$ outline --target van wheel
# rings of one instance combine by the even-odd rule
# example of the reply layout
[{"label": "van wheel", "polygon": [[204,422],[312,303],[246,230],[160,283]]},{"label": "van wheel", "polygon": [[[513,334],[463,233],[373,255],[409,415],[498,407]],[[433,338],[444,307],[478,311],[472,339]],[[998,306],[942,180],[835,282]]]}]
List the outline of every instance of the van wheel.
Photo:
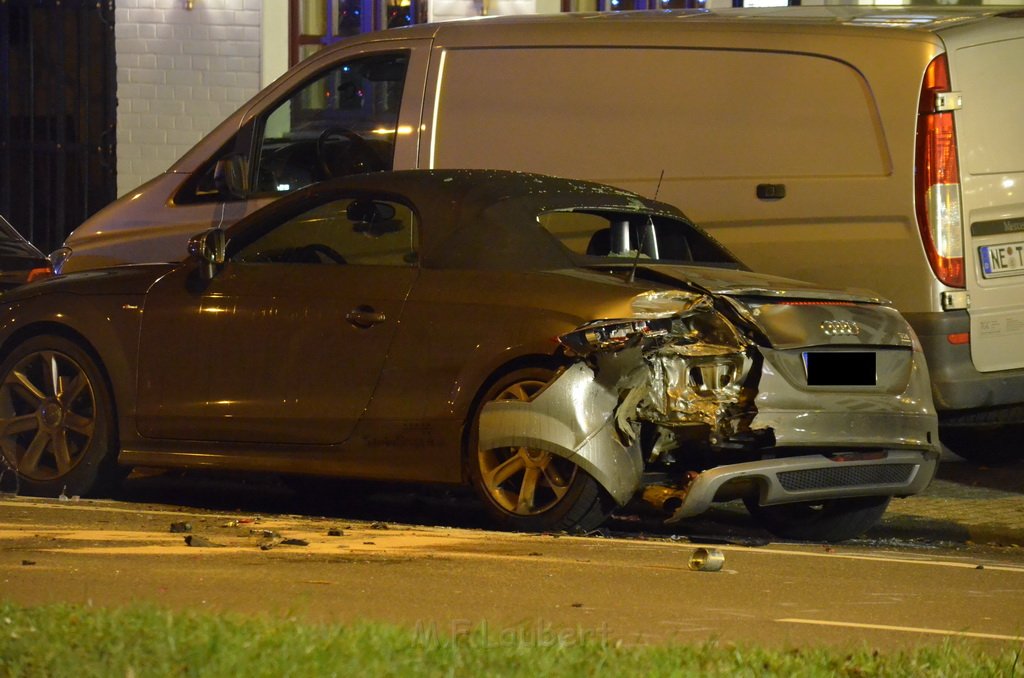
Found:
[{"label": "van wheel", "polygon": [[0,366],[0,448],[4,465],[15,472],[19,493],[43,496],[84,495],[109,488],[118,476],[114,462],[111,441],[113,422],[112,400],[105,379],[93,358],[77,344],[58,336],[40,336],[27,341],[15,349]]},{"label": "van wheel", "polygon": [[829,500],[825,501],[762,506],[758,504],[756,498],[744,498],[747,509],[758,523],[778,537],[801,541],[839,542],[860,536],[879,521],[887,508],[892,497],[886,496]]},{"label": "van wheel", "polygon": [[531,367],[513,371],[501,377],[486,391],[474,413],[467,448],[468,473],[474,489],[495,522],[504,529],[529,532],[590,531],[602,524],[614,508],[614,501],[592,476],[567,459],[543,450],[524,447],[481,449],[478,444],[479,413],[485,403],[501,400],[532,400],[551,380],[556,372],[544,367]]}]

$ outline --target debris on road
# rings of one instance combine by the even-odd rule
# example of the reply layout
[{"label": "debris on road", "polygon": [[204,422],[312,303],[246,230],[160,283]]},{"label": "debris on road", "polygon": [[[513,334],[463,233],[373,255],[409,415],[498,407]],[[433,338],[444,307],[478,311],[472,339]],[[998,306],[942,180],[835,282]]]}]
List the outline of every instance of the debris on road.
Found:
[{"label": "debris on road", "polygon": [[221,547],[224,545],[215,543],[202,536],[189,534],[184,537],[185,544],[191,547],[203,548],[208,547]]},{"label": "debris on road", "polygon": [[340,537],[345,535],[344,531],[340,528],[330,528],[327,532],[327,536],[336,537]]},{"label": "debris on road", "polygon": [[719,549],[699,548],[693,552],[689,561],[689,567],[691,570],[712,572],[721,570],[725,562],[724,554]]},{"label": "debris on road", "polygon": [[172,522],[170,525],[170,533],[187,533],[192,531],[192,527],[191,523],[183,521],[176,522]]}]

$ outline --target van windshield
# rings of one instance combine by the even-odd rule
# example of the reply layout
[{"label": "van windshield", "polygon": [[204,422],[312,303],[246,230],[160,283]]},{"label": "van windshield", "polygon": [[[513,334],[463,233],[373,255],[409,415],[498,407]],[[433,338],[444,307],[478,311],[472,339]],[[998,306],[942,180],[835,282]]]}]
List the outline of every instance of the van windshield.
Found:
[{"label": "van windshield", "polygon": [[631,263],[635,260],[646,263],[739,265],[739,261],[719,243],[694,225],[684,220],[643,212],[574,209],[547,212],[538,216],[539,224],[574,254],[582,265],[617,263]]}]

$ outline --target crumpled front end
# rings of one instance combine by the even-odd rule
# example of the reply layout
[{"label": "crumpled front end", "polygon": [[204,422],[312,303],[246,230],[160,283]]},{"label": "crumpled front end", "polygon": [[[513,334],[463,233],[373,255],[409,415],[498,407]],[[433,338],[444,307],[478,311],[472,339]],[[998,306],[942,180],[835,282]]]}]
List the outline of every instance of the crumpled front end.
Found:
[{"label": "crumpled front end", "polygon": [[938,455],[937,425],[924,359],[905,320],[889,307],[849,302],[754,301],[689,291],[643,293],[633,300],[634,318],[591,321],[559,339],[575,362],[531,401],[495,401],[483,407],[479,429],[481,447],[522,446],[545,450],[571,460],[592,475],[622,506],[637,496],[668,512],[672,521],[701,513],[714,501],[753,496],[763,505],[870,496],[904,496],[922,491],[934,476]]}]

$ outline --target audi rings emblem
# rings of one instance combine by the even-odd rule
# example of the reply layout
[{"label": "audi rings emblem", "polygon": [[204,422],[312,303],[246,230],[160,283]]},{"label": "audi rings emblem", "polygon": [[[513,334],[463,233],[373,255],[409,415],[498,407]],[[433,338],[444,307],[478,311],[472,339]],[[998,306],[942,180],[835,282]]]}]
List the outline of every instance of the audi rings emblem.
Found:
[{"label": "audi rings emblem", "polygon": [[827,336],[856,336],[860,334],[861,328],[856,322],[843,320],[825,320],[819,326]]}]

